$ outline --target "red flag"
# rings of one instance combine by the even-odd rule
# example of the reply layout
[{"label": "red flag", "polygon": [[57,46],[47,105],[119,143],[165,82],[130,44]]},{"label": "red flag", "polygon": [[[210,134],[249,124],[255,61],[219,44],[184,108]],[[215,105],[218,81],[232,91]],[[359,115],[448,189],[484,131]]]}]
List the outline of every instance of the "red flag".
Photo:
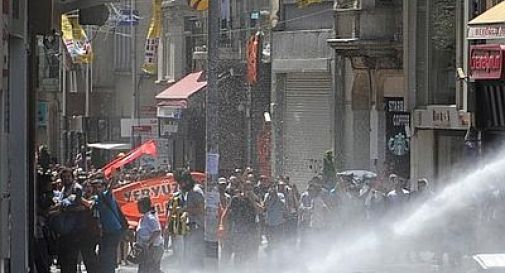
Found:
[{"label": "red flag", "polygon": [[123,156],[116,158],[102,167],[103,172],[106,178],[110,178],[112,171],[112,166],[123,158],[125,157]]},{"label": "red flag", "polygon": [[154,140],[149,140],[140,146],[132,150],[127,154],[123,157],[116,159],[112,161],[102,168],[106,177],[109,179],[113,169],[117,169],[122,167],[127,164],[132,162],[140,157],[145,154],[157,157],[157,149]]},{"label": "red flag", "polygon": [[258,78],[258,74],[259,52],[259,45],[260,39],[259,35],[253,35],[247,42],[246,48],[247,64],[247,81],[248,81],[250,85],[256,85]]}]

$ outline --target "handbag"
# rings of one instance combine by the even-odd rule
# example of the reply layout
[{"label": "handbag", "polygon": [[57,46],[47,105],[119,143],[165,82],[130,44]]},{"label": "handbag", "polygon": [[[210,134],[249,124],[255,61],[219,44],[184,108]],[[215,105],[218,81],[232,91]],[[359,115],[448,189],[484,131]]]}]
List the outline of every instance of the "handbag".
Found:
[{"label": "handbag", "polygon": [[143,262],[146,258],[146,248],[141,245],[142,244],[134,243],[130,250],[130,251],[127,257],[127,261],[132,263],[135,264],[139,264]]}]

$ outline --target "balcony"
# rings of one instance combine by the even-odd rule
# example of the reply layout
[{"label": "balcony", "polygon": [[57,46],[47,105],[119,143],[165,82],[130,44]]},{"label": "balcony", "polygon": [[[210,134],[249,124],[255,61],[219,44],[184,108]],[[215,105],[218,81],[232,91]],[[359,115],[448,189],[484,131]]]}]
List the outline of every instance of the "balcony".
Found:
[{"label": "balcony", "polygon": [[337,54],[343,55],[347,57],[363,57],[375,59],[381,59],[380,63],[390,63],[387,66],[394,68],[399,66],[402,58],[402,3],[398,0],[337,0],[334,8],[335,16],[336,33],[335,38],[327,40],[328,44],[336,50]]}]

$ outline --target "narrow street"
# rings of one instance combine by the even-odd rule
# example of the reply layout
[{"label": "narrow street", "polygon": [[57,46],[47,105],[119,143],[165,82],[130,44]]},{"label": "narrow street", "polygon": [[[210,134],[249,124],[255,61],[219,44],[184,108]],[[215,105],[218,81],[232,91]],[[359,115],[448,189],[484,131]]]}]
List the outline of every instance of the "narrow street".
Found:
[{"label": "narrow street", "polygon": [[[0,19],[0,273],[319,273],[464,273],[505,272],[505,0],[1,0]],[[176,254],[166,250],[169,241]]]}]

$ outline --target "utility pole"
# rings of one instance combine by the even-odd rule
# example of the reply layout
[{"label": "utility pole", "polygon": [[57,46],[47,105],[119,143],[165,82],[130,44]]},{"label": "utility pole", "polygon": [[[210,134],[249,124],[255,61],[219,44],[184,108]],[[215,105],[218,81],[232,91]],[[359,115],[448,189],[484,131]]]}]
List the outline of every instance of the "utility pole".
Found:
[{"label": "utility pole", "polygon": [[[207,195],[206,205],[205,230],[207,247],[212,248],[212,253],[216,253],[210,257],[215,262],[211,263],[217,268],[217,241],[215,233],[217,222],[216,224],[214,215],[217,215],[217,204],[210,204],[207,200],[211,200],[210,196],[216,194],[215,190],[217,183],[219,168],[219,143],[220,139],[219,132],[219,103],[218,74],[219,50],[220,14],[220,7],[221,1],[217,1],[209,0],[208,19],[207,58],[207,79],[206,102],[206,172],[207,178],[205,187],[205,191]],[[212,273],[212,268],[205,268]],[[211,254],[211,251],[206,252]]]},{"label": "utility pole", "polygon": [[[137,81],[136,77],[137,71],[136,45],[136,33],[134,25],[132,20],[130,23],[130,32],[131,42],[130,46],[131,48],[130,52],[131,56],[131,79],[132,93],[131,116],[131,137],[130,141],[133,149],[135,145],[134,127],[135,123],[137,92]],[[135,0],[130,0],[130,17],[133,18],[133,14],[136,6]]]},{"label": "utility pole", "polygon": [[68,140],[67,133],[68,135],[67,118],[67,73],[66,66],[67,68],[66,50],[65,43],[61,40],[59,50],[62,64],[61,65],[61,80],[62,100],[61,113],[62,111],[61,122],[61,142],[60,151],[61,155],[60,159],[61,163],[66,164],[67,160]]},{"label": "utility pole", "polygon": [[[92,60],[88,57],[85,67],[85,80],[86,78],[85,87],[85,113],[83,121],[83,128],[82,137],[84,144],[80,143],[85,147],[79,147],[80,152],[84,163],[84,171],[88,170],[87,165],[88,167],[87,156],[87,149],[89,129],[90,108],[90,104],[91,82],[91,78],[90,69],[91,65],[90,63]],[[90,27],[86,25],[86,37],[94,37],[90,31]]]}]

